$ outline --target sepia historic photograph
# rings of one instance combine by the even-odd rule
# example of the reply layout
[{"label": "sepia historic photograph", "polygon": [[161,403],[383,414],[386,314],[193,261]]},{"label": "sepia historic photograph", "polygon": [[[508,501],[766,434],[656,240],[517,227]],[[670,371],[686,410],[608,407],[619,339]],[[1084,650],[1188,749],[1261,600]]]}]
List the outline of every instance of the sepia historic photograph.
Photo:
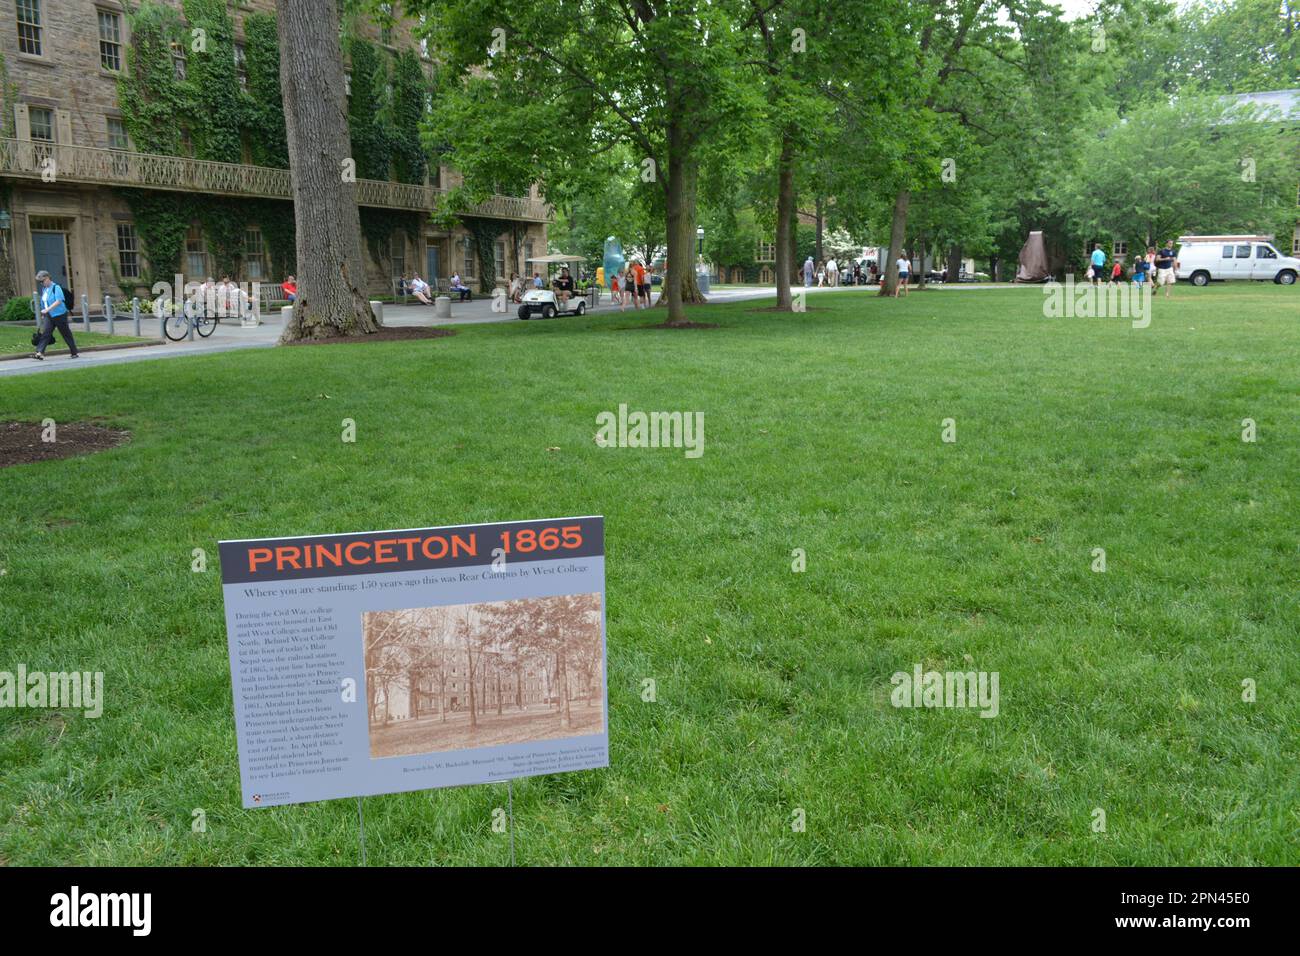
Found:
[{"label": "sepia historic photograph", "polygon": [[368,612],[362,615],[368,702],[370,754],[374,759],[597,734],[604,730],[603,682],[604,666],[601,595],[594,593],[495,602]]}]

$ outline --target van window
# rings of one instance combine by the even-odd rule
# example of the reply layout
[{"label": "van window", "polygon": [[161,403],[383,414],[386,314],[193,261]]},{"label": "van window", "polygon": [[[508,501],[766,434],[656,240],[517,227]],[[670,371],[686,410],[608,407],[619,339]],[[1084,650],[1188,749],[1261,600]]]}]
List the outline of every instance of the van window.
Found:
[{"label": "van window", "polygon": [[1225,245],[1222,249],[1222,257],[1226,259],[1230,259],[1234,257],[1234,246],[1230,245]]},{"label": "van window", "polygon": [[1250,245],[1238,245],[1236,248],[1236,257],[1240,259],[1249,259],[1251,255],[1251,249]]},{"label": "van window", "polygon": [[1277,254],[1271,247],[1265,246],[1256,246],[1256,259],[1272,259],[1277,258]]}]

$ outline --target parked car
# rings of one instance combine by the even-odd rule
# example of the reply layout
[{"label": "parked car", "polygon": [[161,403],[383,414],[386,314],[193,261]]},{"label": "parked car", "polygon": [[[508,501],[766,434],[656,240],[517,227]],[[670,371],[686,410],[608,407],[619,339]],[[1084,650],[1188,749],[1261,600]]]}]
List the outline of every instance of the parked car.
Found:
[{"label": "parked car", "polygon": [[1273,282],[1284,285],[1294,284],[1300,271],[1300,258],[1282,255],[1273,244],[1271,236],[1184,236],[1179,238],[1177,279],[1190,281],[1195,286],[1206,286],[1209,282],[1242,279]]}]

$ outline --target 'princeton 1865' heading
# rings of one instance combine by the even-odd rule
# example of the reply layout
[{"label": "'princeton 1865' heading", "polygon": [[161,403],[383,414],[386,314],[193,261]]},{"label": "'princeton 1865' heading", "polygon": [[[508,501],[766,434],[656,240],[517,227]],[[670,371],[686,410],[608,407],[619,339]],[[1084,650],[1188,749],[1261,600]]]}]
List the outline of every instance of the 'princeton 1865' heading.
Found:
[{"label": "'princeton 1865' heading", "polygon": [[221,541],[220,548],[223,584],[482,565],[502,557],[510,563],[603,555],[603,517],[583,517],[520,522],[286,538]]}]

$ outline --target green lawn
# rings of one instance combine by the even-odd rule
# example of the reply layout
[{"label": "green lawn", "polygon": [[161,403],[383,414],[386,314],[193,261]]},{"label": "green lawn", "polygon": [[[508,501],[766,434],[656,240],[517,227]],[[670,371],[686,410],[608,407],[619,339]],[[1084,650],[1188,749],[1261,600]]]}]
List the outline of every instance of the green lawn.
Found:
[{"label": "green lawn", "polygon": [[[35,328],[0,325],[0,355],[32,353],[34,349],[30,339]],[[101,345],[141,341],[134,336],[110,335],[97,332],[84,332],[78,327],[72,327],[73,336],[79,348]],[[67,347],[56,330],[54,343],[47,347],[46,354],[67,353]]]},{"label": "green lawn", "polygon": [[[747,303],[694,310],[720,329],[641,332],[633,315],[460,327],[455,337],[407,343],[259,350],[3,380],[3,417],[68,421],[98,417],[135,434],[128,445],[94,456],[3,470],[6,506],[0,522],[0,669],[105,671],[106,714],[97,720],[56,712],[0,710],[0,863],[352,863],[357,857],[355,801],[242,810],[216,540],[599,513],[606,516],[611,769],[520,781],[514,794],[520,863],[1300,864],[1300,581],[1296,529],[1300,441],[1300,294],[1267,284],[1178,289],[1144,330],[1118,319],[1044,319],[1038,290],[931,291],[895,301],[855,292],[813,295],[805,315],[768,314]],[[367,798],[366,833],[369,863],[503,863],[509,844],[490,828],[504,785]],[[1001,714],[891,707],[891,674],[913,668],[998,671]],[[705,453],[597,447],[595,416],[618,408],[705,413]],[[190,572],[193,548],[208,549],[209,573]],[[356,419],[357,443],[340,442],[342,418]],[[642,679],[656,679],[658,703],[641,702]],[[807,572],[791,573],[792,549],[806,549]],[[1258,442],[1241,441],[1242,419],[1258,422]],[[1091,571],[1093,548],[1106,548],[1107,572]],[[206,810],[207,833],[191,833],[193,809]],[[957,443],[940,441],[945,418],[956,419]],[[1244,679],[1257,682],[1257,702],[1242,702]],[[1093,832],[1094,808],[1106,811],[1106,833]]]}]

